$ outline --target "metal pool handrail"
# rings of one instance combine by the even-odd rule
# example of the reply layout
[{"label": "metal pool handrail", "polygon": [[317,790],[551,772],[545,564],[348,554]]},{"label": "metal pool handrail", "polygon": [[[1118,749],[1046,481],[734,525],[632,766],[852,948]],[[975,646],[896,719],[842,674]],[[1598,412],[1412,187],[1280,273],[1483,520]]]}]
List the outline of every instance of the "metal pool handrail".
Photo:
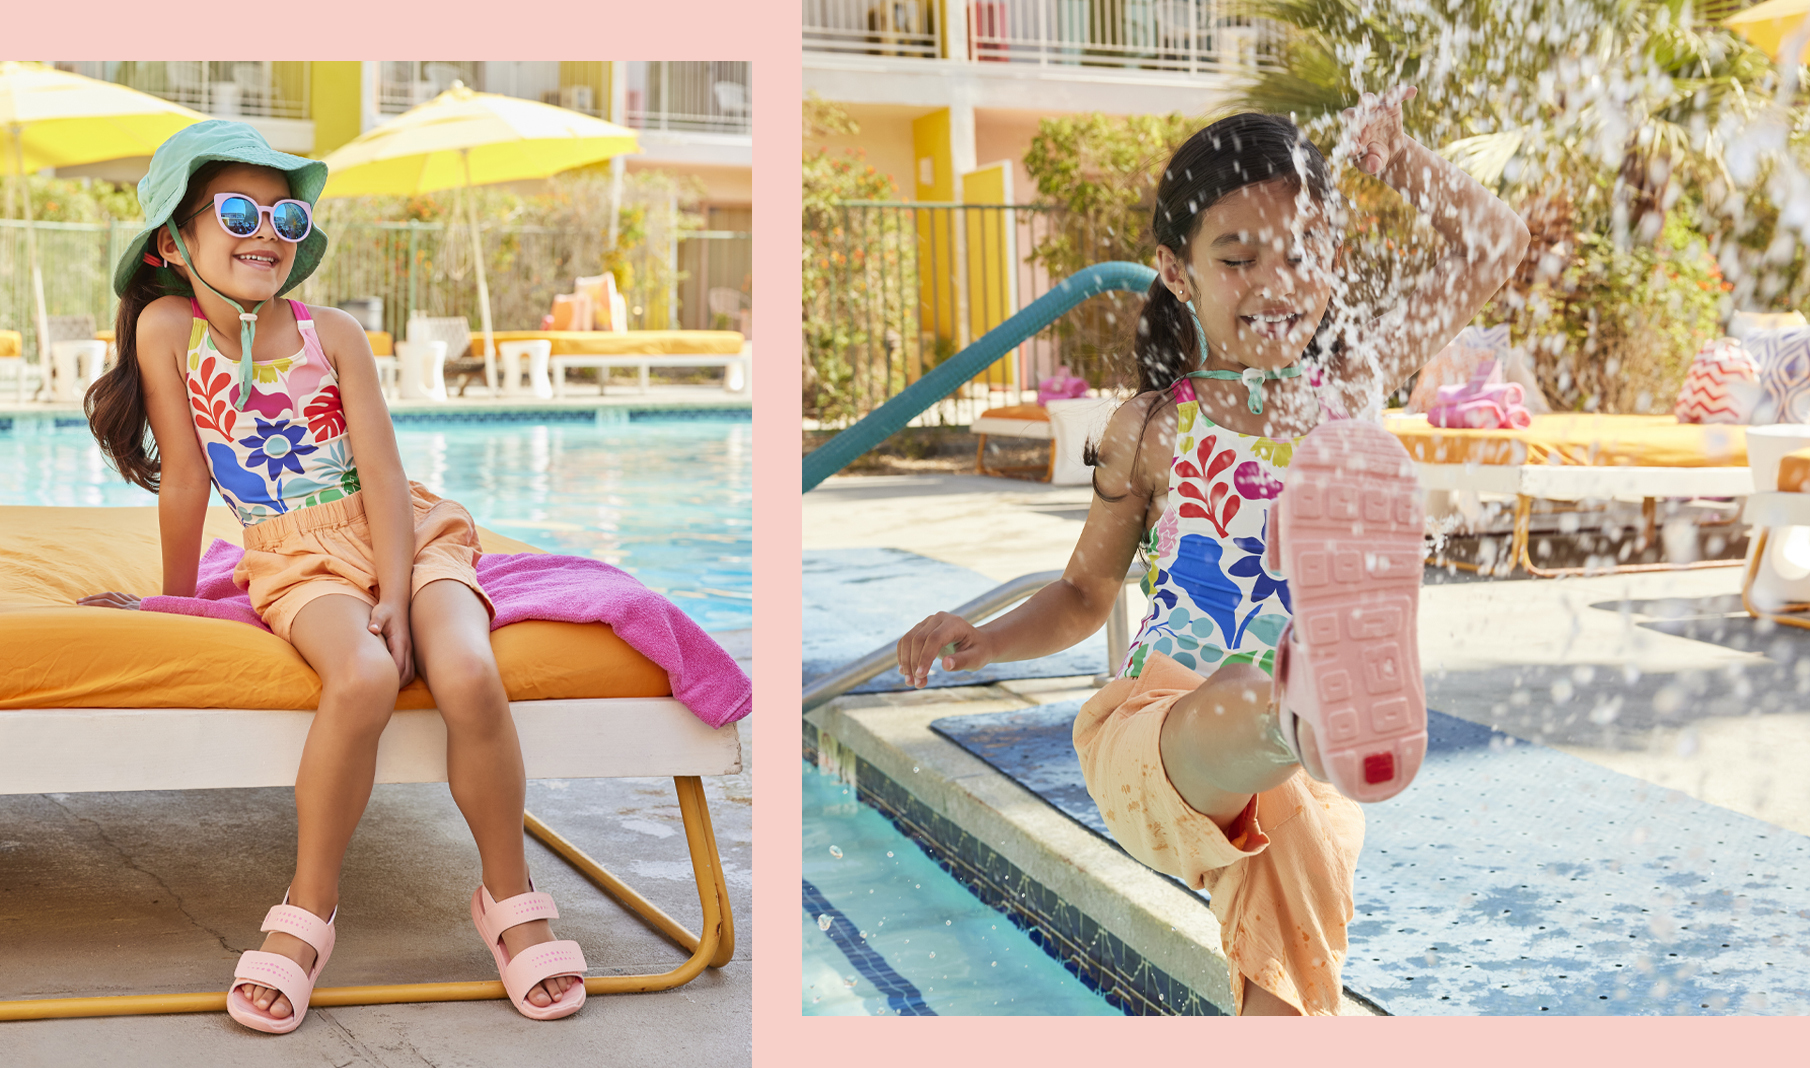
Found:
[{"label": "metal pool handrail", "polygon": [[[874,678],[897,665],[897,644],[884,645],[807,685],[803,692],[803,711],[807,712]],[[952,613],[971,623],[978,623],[1009,608],[1063,577],[1063,572],[1052,570],[1024,575],[1009,581],[954,609]],[[1128,598],[1123,586],[1107,619],[1108,671],[1122,662],[1129,646]],[[1147,570],[1134,562],[1124,581],[1128,583],[1142,578]]]},{"label": "metal pool handrail", "polygon": [[1116,261],[1093,265],[1069,277],[900,392],[890,400],[803,458],[803,490],[807,493],[825,479],[906,426],[914,418],[1089,297],[1115,290],[1138,292],[1148,289],[1156,274],[1150,267],[1130,262]]}]

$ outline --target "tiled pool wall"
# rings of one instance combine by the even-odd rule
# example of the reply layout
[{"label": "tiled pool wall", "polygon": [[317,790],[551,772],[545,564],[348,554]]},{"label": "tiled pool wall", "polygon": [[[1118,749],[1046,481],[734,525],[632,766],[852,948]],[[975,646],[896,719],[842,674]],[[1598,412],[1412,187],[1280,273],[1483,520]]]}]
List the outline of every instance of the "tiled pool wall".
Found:
[{"label": "tiled pool wall", "polygon": [[[745,402],[706,406],[649,404],[645,406],[628,405],[539,407],[453,408],[414,408],[390,411],[393,426],[501,423],[616,425],[652,421],[752,422],[752,407]],[[43,429],[62,430],[88,427],[87,418],[76,412],[11,412],[0,414],[0,433],[29,433]]]},{"label": "tiled pool wall", "polygon": [[1224,1015],[1213,1003],[1151,963],[1080,910],[953,821],[929,807],[902,786],[807,721],[803,723],[803,758],[821,767],[827,762],[852,771],[857,798],[882,814],[929,857],[988,906],[1004,915],[1037,945],[1115,1007],[1129,1015]]}]

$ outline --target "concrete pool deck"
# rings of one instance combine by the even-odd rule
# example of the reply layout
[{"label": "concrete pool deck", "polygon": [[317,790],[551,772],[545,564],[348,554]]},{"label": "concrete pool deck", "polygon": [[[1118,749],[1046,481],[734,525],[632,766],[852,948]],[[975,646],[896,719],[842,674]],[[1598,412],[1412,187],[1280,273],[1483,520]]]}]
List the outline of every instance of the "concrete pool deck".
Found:
[{"label": "concrete pool deck", "polygon": [[[2,796],[0,805],[0,999],[223,990],[240,951],[258,946],[261,916],[279,899],[293,855],[294,813],[290,790],[266,789]],[[744,769],[737,775],[703,780],[725,871],[737,937],[733,961],[675,989],[658,993],[592,997],[578,1015],[546,1024],[524,1019],[503,1001],[313,1008],[298,1032],[285,1036],[257,1035],[218,1013],[0,1023],[0,1048],[9,1067],[128,1063],[156,1068],[241,1064],[267,1056],[276,1063],[374,1066],[626,1063],[652,1065],[751,1063],[752,732],[746,719],[739,724]],[[477,852],[444,783],[378,786],[346,859],[338,943],[322,985],[495,979],[495,968],[468,919],[469,895],[477,880]],[[527,807],[679,921],[695,930],[700,912],[671,779],[531,780]],[[553,894],[561,910],[555,933],[581,942],[594,975],[665,971],[685,956],[533,839],[527,854],[539,888]],[[714,635],[751,672],[751,631]]]},{"label": "concrete pool deck", "polygon": [[[1422,592],[1421,646],[1430,707],[1799,833],[1810,833],[1810,781],[1792,773],[1810,754],[1810,633],[1748,620],[1738,603],[1739,568],[1549,580],[1432,575]],[[1165,907],[1200,909],[1181,888],[1097,843],[1027,790],[929,729],[932,719],[1086,697],[1092,680],[1078,678],[904,694],[845,697],[806,718],[878,770],[911,757],[900,782],[964,827],[985,825],[1026,873],[1036,869],[1087,898],[1089,882],[1123,892],[1103,898],[1101,921],[1156,964],[1178,935],[1166,931]],[[894,547],[968,568],[998,582],[1065,565],[1086,514],[1091,490],[958,475],[836,477],[803,498],[805,550]],[[1217,933],[1196,929],[1189,937],[1207,956],[1218,957]],[[1200,969],[1200,953],[1188,953],[1174,967]],[[1224,974],[1201,976],[1209,1000]]]}]

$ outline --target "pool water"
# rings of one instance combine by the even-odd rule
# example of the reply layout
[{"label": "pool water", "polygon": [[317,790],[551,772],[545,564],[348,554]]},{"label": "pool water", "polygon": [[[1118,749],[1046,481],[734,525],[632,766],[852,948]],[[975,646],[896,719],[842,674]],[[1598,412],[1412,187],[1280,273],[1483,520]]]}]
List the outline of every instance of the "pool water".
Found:
[{"label": "pool water", "polygon": [[873,808],[859,802],[847,783],[804,763],[803,1012],[808,1015],[1121,1015],[1101,996],[1084,985],[1004,916],[983,904]]},{"label": "pool water", "polygon": [[[671,599],[709,632],[751,628],[752,580],[752,425],[744,419],[655,420],[607,424],[502,422],[403,423],[395,430],[406,473],[435,493],[459,501],[487,529],[556,553],[594,557],[622,568]],[[83,420],[14,420],[12,429],[0,431],[0,505],[142,506],[155,504],[155,495],[128,484],[106,465]]]}]

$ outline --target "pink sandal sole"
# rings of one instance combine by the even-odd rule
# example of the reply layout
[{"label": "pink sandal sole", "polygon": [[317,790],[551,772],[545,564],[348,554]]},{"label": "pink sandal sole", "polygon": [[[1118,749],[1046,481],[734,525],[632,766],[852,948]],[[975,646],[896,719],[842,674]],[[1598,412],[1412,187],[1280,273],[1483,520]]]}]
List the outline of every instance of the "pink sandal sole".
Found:
[{"label": "pink sandal sole", "polygon": [[1279,647],[1275,676],[1284,695],[1279,702],[1284,737],[1299,757],[1294,718],[1311,724],[1328,780],[1345,796],[1364,803],[1385,800],[1408,786],[1424,758],[1427,742],[1425,695],[1418,657],[1416,617],[1423,556],[1424,508],[1412,462],[1402,444],[1382,426],[1356,420],[1323,423],[1296,446],[1276,507],[1279,521],[1272,530],[1291,595],[1293,619]]}]

